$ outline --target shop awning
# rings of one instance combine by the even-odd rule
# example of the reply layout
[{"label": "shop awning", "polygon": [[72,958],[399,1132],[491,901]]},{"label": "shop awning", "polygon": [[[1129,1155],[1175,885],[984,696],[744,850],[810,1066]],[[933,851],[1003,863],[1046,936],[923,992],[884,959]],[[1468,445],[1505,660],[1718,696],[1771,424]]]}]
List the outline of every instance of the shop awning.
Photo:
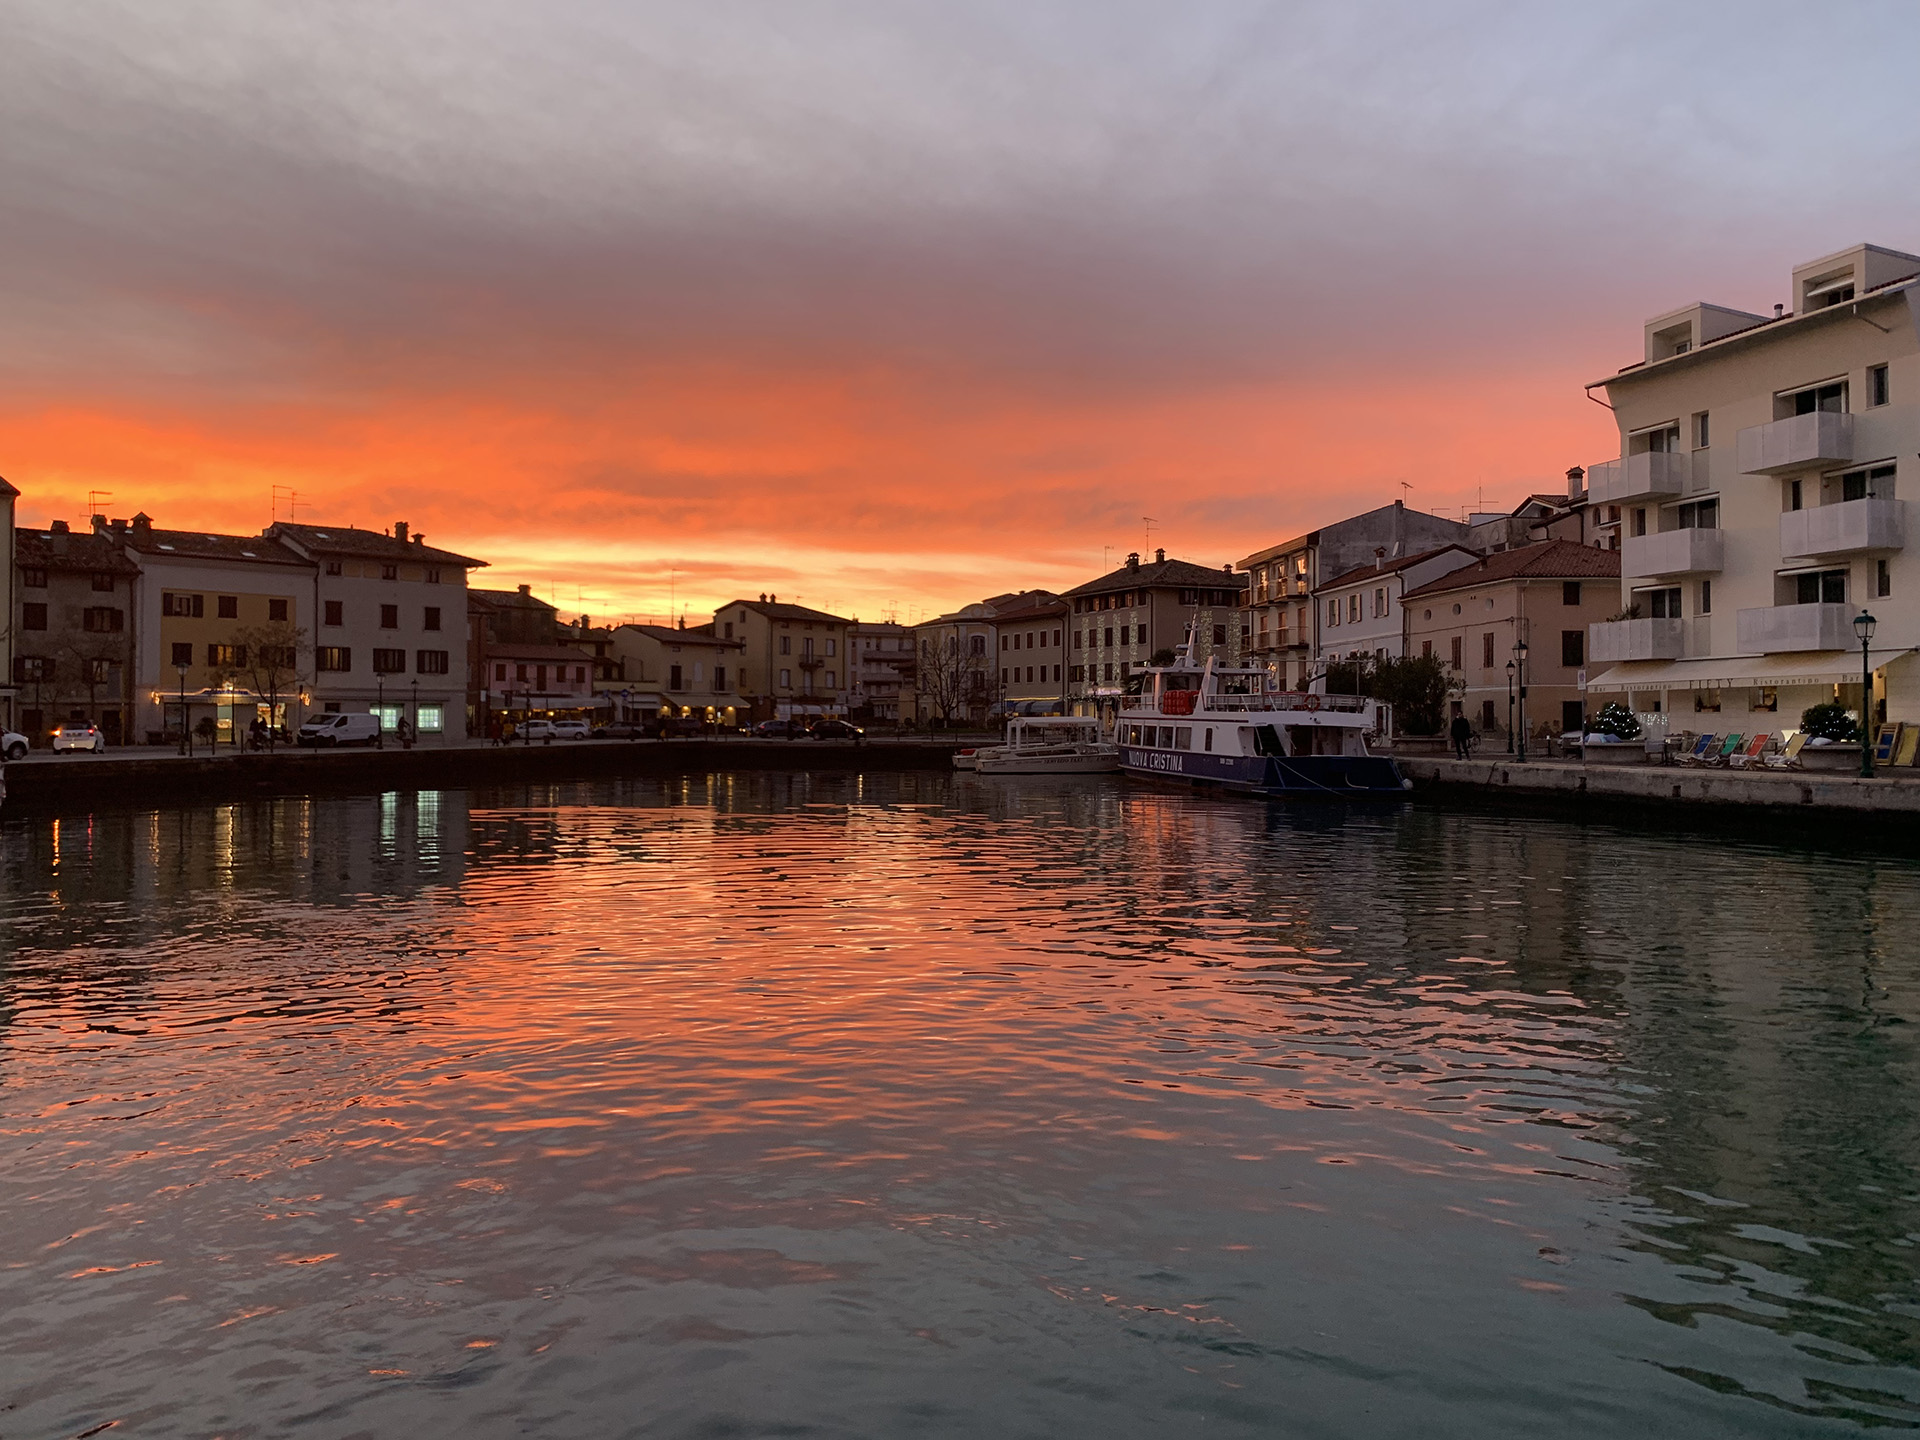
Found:
[{"label": "shop awning", "polygon": [[[1588,693],[1607,693],[1776,687],[1858,681],[1863,663],[1858,651],[1830,650],[1784,654],[1655,661],[1634,661],[1617,664],[1587,682]],[[1910,647],[1870,651],[1870,663],[1876,671],[1893,661],[1914,653]]]}]

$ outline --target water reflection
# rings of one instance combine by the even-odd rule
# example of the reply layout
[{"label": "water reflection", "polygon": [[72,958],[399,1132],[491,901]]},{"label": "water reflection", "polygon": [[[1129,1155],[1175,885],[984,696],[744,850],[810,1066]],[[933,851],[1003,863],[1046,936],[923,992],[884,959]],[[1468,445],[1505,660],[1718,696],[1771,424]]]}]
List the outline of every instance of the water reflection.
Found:
[{"label": "water reflection", "polygon": [[775,775],[280,801],[2,827],[11,951],[0,974],[0,1181],[8,1188],[6,1412],[25,1434],[70,1434],[116,1419],[135,1433],[765,1433],[1144,1433],[1805,1434],[1920,1421],[1913,1051],[1919,886],[1912,868],[1511,819],[1212,803],[1097,779],[1022,786],[937,776]]}]

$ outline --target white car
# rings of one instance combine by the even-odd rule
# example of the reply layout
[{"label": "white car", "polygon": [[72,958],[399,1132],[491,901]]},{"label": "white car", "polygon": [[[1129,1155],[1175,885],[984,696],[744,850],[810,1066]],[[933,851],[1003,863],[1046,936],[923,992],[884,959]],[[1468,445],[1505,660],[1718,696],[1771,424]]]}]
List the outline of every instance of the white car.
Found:
[{"label": "white car", "polygon": [[103,753],[106,748],[105,736],[94,723],[82,721],[64,723],[53,732],[51,747],[55,753],[79,751]]},{"label": "white car", "polygon": [[10,731],[0,731],[0,756],[9,761],[16,761],[24,758],[29,751],[29,742],[26,736]]},{"label": "white car", "polygon": [[549,720],[536,718],[522,722],[517,729],[515,738],[527,741],[561,739],[583,740],[591,738],[591,725],[584,720]]}]

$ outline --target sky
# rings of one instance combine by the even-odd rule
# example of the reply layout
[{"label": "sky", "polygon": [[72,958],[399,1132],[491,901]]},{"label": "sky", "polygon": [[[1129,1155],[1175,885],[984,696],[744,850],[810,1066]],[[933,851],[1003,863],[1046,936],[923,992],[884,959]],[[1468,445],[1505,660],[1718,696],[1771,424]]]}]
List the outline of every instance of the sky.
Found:
[{"label": "sky", "polygon": [[276,517],[381,528],[404,519],[436,544],[490,561],[476,584],[528,584],[569,612],[659,619],[763,591],[862,618],[913,620],[1003,590],[1077,585],[1148,546],[1214,565],[1395,497],[1439,513],[1503,508],[1618,448],[1609,415],[1581,387],[1638,358],[1643,319],[1699,298],[1769,314],[1796,263],[1863,240],[1920,251],[1919,9],[1909,4],[1360,4],[1026,0],[670,3],[336,0],[322,6],[0,0],[0,472],[22,491],[20,523],[148,512],[161,527],[254,531]]}]

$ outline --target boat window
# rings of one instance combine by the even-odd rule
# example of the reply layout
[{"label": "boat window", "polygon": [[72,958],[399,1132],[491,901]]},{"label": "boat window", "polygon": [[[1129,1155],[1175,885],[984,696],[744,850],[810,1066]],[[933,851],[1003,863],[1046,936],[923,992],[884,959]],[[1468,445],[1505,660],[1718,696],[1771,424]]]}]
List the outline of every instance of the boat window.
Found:
[{"label": "boat window", "polygon": [[1176,727],[1174,734],[1174,741],[1173,748],[1184,751],[1191,749],[1191,741],[1192,731],[1191,727]]},{"label": "boat window", "polygon": [[1207,727],[1204,732],[1204,750],[1210,753],[1213,749],[1214,732],[1212,727]]},{"label": "boat window", "polygon": [[1169,726],[1162,726],[1157,728],[1159,733],[1158,748],[1169,749],[1173,748],[1173,728]]},{"label": "boat window", "polygon": [[1315,726],[1293,726],[1289,728],[1292,753],[1296,755],[1311,755],[1314,751]]},{"label": "boat window", "polygon": [[1275,725],[1261,725],[1253,728],[1255,754],[1266,756],[1284,756],[1286,752]]}]

